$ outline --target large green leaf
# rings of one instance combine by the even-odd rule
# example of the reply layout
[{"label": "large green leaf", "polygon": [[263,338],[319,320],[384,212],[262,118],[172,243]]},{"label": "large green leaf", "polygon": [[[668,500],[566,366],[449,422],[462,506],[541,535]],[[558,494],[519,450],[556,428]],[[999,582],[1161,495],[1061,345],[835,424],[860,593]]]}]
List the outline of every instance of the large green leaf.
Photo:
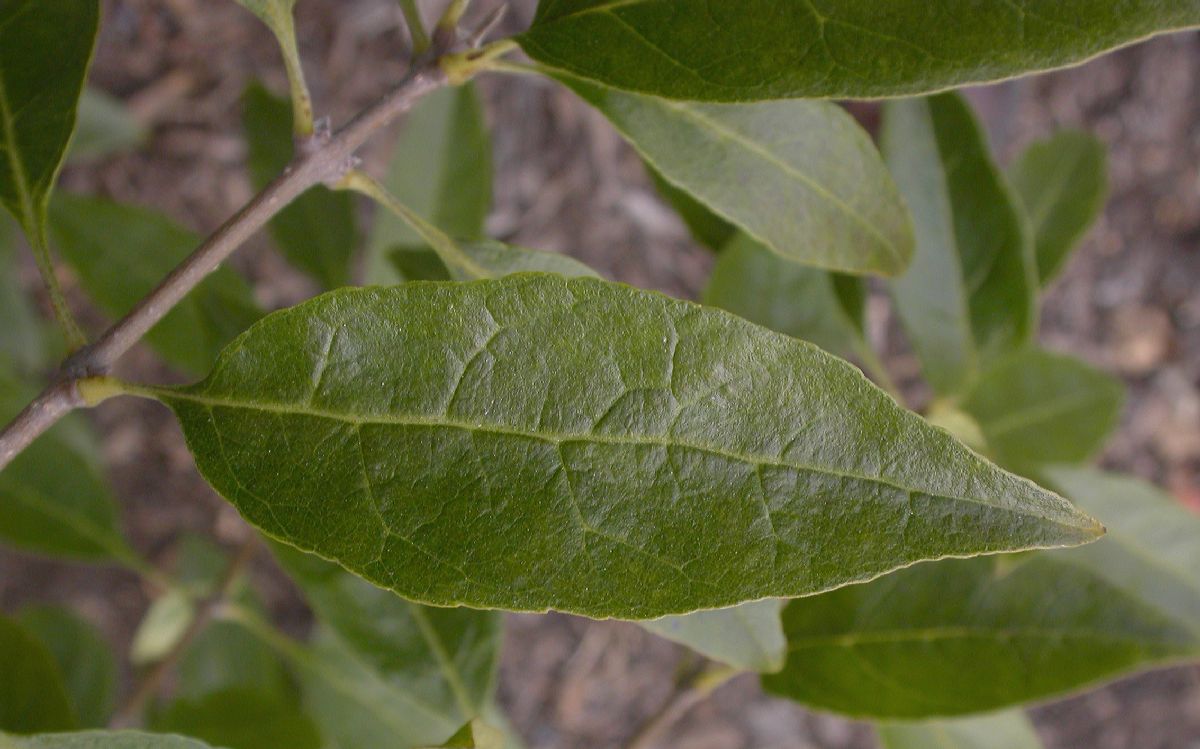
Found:
[{"label": "large green leaf", "polygon": [[280,699],[277,695],[243,688],[231,688],[214,692],[197,699],[180,699],[171,704],[153,723],[156,730],[193,736],[224,749],[321,749],[322,741],[317,729],[310,718],[304,714],[298,704]]},{"label": "large green leaf", "polygon": [[1099,576],[1058,558],[1070,555],[1037,553],[1022,556],[943,561],[904,570],[877,581],[791,602],[783,614],[790,655],[783,672],[763,677],[767,690],[821,708],[858,716],[891,719],[946,717],[987,711],[1052,696],[1150,665],[1200,656],[1200,637]]},{"label": "large green leaf", "polygon": [[490,698],[494,687],[501,621],[497,613],[464,608],[434,608],[408,602],[351,574],[336,565],[288,547],[276,545],[276,557],[302,589],[321,622],[337,634],[344,647],[395,691],[410,695],[410,701],[435,709],[440,719],[456,727],[480,715]]},{"label": "large green leaf", "polygon": [[721,217],[715,214],[685,191],[673,185],[650,164],[645,163],[646,169],[660,195],[674,208],[697,241],[714,251],[720,251],[737,235],[737,228]]},{"label": "large green leaf", "polygon": [[18,281],[13,239],[12,222],[7,216],[0,214],[0,375],[31,375],[47,363],[48,352],[44,340],[42,324],[27,295]]},{"label": "large green leaf", "polygon": [[1070,463],[1087,461],[1101,448],[1117,424],[1124,395],[1124,387],[1121,381],[1074,358],[1036,349],[1027,349],[999,362],[984,372],[962,399],[960,406],[977,423],[984,438],[989,456],[1005,467],[1018,472],[1037,463]]},{"label": "large green leaf", "polygon": [[[101,472],[98,449],[77,417],[59,423],[22,452],[0,475],[0,539],[19,548],[39,553],[95,561],[116,560],[129,562],[134,556],[119,531],[115,502]],[[34,395],[32,389],[0,376],[0,420],[7,424]]]},{"label": "large green leaf", "polygon": [[1108,525],[1111,534],[1093,549],[1057,555],[1063,562],[1080,565],[1196,633],[1200,638],[1200,517],[1154,486],[1134,478],[1087,468],[1055,466],[1039,470],[1048,482],[1068,495],[1079,505],[1092,511]]},{"label": "large green leaf", "polygon": [[67,155],[67,161],[72,164],[87,163],[137,146],[146,136],[146,130],[121,102],[98,88],[88,87],[83,90],[79,103],[76,129],[72,137]]},{"label": "large green leaf", "polygon": [[67,609],[43,606],[21,610],[19,622],[46,645],[56,662],[64,680],[64,684],[80,728],[93,728],[105,726],[113,708],[117,687],[117,668],[112,648],[94,626]]},{"label": "large green leaf", "polygon": [[[811,342],[838,356],[847,357],[864,350],[863,332],[853,310],[844,305],[835,282],[836,276],[826,271],[788,262],[745,234],[739,234],[721,252],[703,296],[704,302],[729,311],[757,324]],[[845,276],[853,283],[862,284],[860,279]]]},{"label": "large green leaf", "polygon": [[690,614],[640,622],[641,626],[653,633],[687,646],[711,659],[748,671],[773,672],[783,667],[786,654],[786,642],[780,617],[784,602],[776,598],[746,603],[732,608],[701,611]]},{"label": "large green leaf", "polygon": [[682,103],[603,88],[568,76],[561,80],[592,105],[599,109],[665,179],[789,260],[847,272],[895,275],[906,269],[913,250],[912,226],[897,190],[869,137],[843,108],[826,102],[786,101],[739,104]]},{"label": "large green leaf", "polygon": [[1059,498],[989,464],[893,401],[850,366],[803,342],[759,328],[726,313],[595,279],[528,274],[472,283],[415,282],[396,287],[338,291],[270,316],[230,346],[205,382],[182,389],[137,389],[162,399],[176,411],[202,474],[249,519],[273,537],[321,554],[374,582],[419,602],[538,611],[553,608],[590,615],[639,619],[723,607],[761,598],[803,595],[876,576],[922,559],[1084,543],[1102,530]]},{"label": "large green leaf", "polygon": [[[437,91],[424,98],[408,116],[392,154],[384,184],[393,195],[431,223],[454,238],[472,240],[483,238],[485,220],[492,202],[492,167],[491,142],[484,121],[482,108],[473,86],[469,84]],[[388,256],[397,245],[412,246],[423,241],[398,217],[382,211],[378,214],[369,242],[366,263],[366,281],[373,284],[395,283],[400,280]]]},{"label": "large green leaf", "polygon": [[75,126],[77,105],[82,91],[98,28],[99,0],[6,0],[0,6],[0,199],[20,222],[33,244],[45,251],[44,241],[47,203]]},{"label": "large green leaf", "polygon": [[[327,288],[335,288],[346,284],[349,277],[351,255],[357,249],[359,241],[353,198],[349,193],[332,191],[323,186],[316,186],[302,195],[281,211],[268,225],[272,236],[287,258]],[[287,167],[293,157],[292,106],[289,100],[275,96],[256,81],[248,87],[244,95],[243,125],[249,146],[248,163],[253,183],[260,189],[277,176]]]},{"label": "large green leaf", "polygon": [[1063,132],[1043,141],[1032,144],[1009,169],[1008,174],[1015,191],[1028,213],[1034,234],[1039,277],[1043,285],[1049,283],[1061,270],[1070,254],[1103,209],[1107,194],[1107,156],[1104,144],[1086,133]]},{"label": "large green leaf", "polygon": [[100,730],[78,733],[66,733],[26,737],[16,737],[0,733],[0,749],[209,749],[208,745],[190,738],[132,731],[106,732]]},{"label": "large green leaf", "polygon": [[1009,711],[991,715],[948,721],[938,721],[925,723],[889,724],[879,726],[878,731],[882,749],[990,749],[1042,749],[1043,745],[1027,716],[1019,711]]},{"label": "large green leaf", "polygon": [[916,253],[907,274],[891,282],[897,308],[931,385],[941,394],[959,390],[971,380],[981,361],[1003,354],[1028,342],[1036,326],[1036,277],[1027,225],[991,157],[981,128],[961,95],[948,93],[926,99],[891,102],[885,108],[882,142],[884,154],[913,214],[916,227]]},{"label": "large green leaf", "polygon": [[541,0],[532,28],[517,38],[526,52],[539,62],[619,88],[678,99],[725,101],[745,101],[772,98],[859,98],[923,93],[1074,64],[1107,50],[1162,32],[1200,24],[1200,4],[1194,0],[1129,0],[1101,3],[1090,0],[893,0],[881,4],[878,0]]},{"label": "large green leaf", "polygon": [[[100,198],[58,195],[51,206],[53,235],[64,258],[74,267],[85,289],[105,311],[113,315],[122,315],[138,302],[201,242],[199,237],[159,214],[146,209],[110,202]],[[188,372],[206,371],[221,348],[261,316],[244,281],[232,269],[221,268],[202,282],[187,298],[168,313],[147,335],[147,341],[170,363]]]},{"label": "large green leaf", "polygon": [[53,656],[47,648],[37,637],[15,621],[0,614],[0,693],[0,731],[24,734],[51,731],[70,730],[78,726],[61,675]]}]

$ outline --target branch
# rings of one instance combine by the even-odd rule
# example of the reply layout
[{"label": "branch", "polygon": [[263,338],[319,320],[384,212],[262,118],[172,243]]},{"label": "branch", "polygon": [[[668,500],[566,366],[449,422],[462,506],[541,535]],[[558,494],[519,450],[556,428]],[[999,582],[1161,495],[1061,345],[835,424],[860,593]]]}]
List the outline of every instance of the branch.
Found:
[{"label": "branch", "polygon": [[299,147],[291,165],[206,240],[135,307],[94,342],[67,358],[57,380],[45,389],[37,399],[0,432],[0,470],[4,469],[20,452],[71,410],[86,405],[75,386],[79,380],[107,375],[114,363],[152,328],[195,287],[286,206],[313,186],[338,182],[355,164],[355,152],[375,133],[389,124],[426,94],[448,83],[437,59],[419,63],[393,91],[354,118],[336,134],[318,133]]}]

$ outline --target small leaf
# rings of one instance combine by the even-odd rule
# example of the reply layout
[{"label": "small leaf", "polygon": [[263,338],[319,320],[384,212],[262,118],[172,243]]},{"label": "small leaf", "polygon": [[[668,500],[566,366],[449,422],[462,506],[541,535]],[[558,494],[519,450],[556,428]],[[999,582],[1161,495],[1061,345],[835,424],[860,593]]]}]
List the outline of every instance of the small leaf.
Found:
[{"label": "small leaf", "polygon": [[603,88],[568,76],[559,80],[601,111],[664,178],[789,260],[845,272],[897,275],[907,267],[913,248],[912,227],[897,190],[869,137],[843,108],[826,102],[785,101],[738,105],[682,103]]},{"label": "small leaf", "polygon": [[[597,277],[596,272],[582,263],[564,254],[527,249],[491,240],[474,242],[456,242],[457,247],[477,265],[488,273],[488,277],[497,278],[516,273],[534,271],[559,274],[568,277]],[[396,248],[389,255],[398,272],[407,280],[446,280],[459,274],[449,271],[433,250],[404,248]]]},{"label": "small leaf", "polygon": [[133,731],[106,732],[102,731],[91,731],[79,733],[64,733],[27,737],[12,737],[0,733],[5,749],[209,749],[208,745],[196,740],[178,736],[158,735]]},{"label": "small leaf", "polygon": [[[272,237],[289,260],[314,278],[327,289],[345,285],[349,277],[351,254],[360,244],[352,195],[316,185],[281,211],[269,224]],[[256,81],[245,90],[243,122],[249,148],[248,165],[254,185],[260,190],[287,167],[293,157],[292,108],[289,101],[275,96]]]},{"label": "small leaf", "polygon": [[956,393],[970,382],[980,365],[1027,343],[1036,326],[1036,278],[1027,226],[991,157],[981,129],[964,98],[951,92],[926,99],[891,102],[886,105],[881,142],[884,154],[915,219],[917,252],[907,273],[891,282],[897,310],[923,366],[926,378],[938,393]]},{"label": "small leaf", "polygon": [[0,615],[0,690],[0,731],[24,734],[53,731],[70,730],[78,726],[62,677],[52,654],[37,637],[15,621]]},{"label": "small leaf", "polygon": [[[483,111],[474,87],[468,84],[434,92],[422,100],[408,116],[394,148],[384,185],[398,199],[441,230],[458,239],[474,240],[483,238],[485,220],[492,203],[492,159],[490,138],[483,119]],[[366,262],[366,279],[369,284],[387,284],[399,281],[389,256],[397,245],[411,246],[423,242],[400,218],[380,210],[369,240]]]},{"label": "small leaf", "polygon": [[146,130],[133,116],[122,102],[97,88],[86,87],[79,101],[77,124],[66,158],[69,164],[85,164],[137,146],[146,138]]},{"label": "small leaf", "polygon": [[192,622],[196,612],[193,600],[187,593],[181,590],[171,590],[153,601],[135,632],[130,649],[130,659],[135,666],[143,666],[161,660],[177,645]]},{"label": "small leaf", "polygon": [[740,669],[759,672],[773,672],[782,668],[786,657],[786,642],[780,617],[784,602],[776,598],[744,604],[731,608],[697,612],[690,614],[640,622],[643,627],[651,632],[689,647],[706,657]]},{"label": "small leaf", "polygon": [[1043,141],[1032,144],[1008,170],[1009,178],[1030,218],[1034,234],[1039,277],[1043,286],[1053,280],[1065,265],[1067,259],[1103,209],[1107,195],[1107,156],[1104,144],[1086,133],[1063,132]]},{"label": "small leaf", "polygon": [[479,720],[475,720],[465,725],[449,739],[436,747],[428,747],[425,749],[503,749],[505,745],[505,737],[503,732]]},{"label": "small leaf", "polygon": [[576,0],[541,0],[532,27],[517,39],[529,56],[540,62],[613,87],[676,99],[722,101],[744,101],[780,98],[868,98],[918,94],[1071,65],[1154,34],[1200,25],[1200,8],[1192,1],[1133,0],[1102,4],[1089,0],[943,0],[890,0],[885,7],[870,0]]},{"label": "small leaf", "polygon": [[1028,717],[1020,711],[1009,711],[991,715],[948,721],[908,724],[886,724],[878,727],[882,749],[968,749],[1043,749],[1043,745]]},{"label": "small leaf", "polygon": [[[52,228],[57,245],[66,260],[74,267],[85,289],[107,313],[122,316],[185,258],[200,242],[200,238],[153,211],[97,198],[59,195],[52,204]],[[205,371],[225,344],[261,316],[244,281],[232,269],[222,268],[203,281],[190,295],[163,318],[147,335],[147,341],[170,363],[188,372]]]},{"label": "small leaf", "polygon": [[715,214],[685,191],[674,186],[649,163],[645,163],[646,169],[660,195],[674,208],[697,241],[715,252],[719,252],[727,246],[737,233],[737,228],[721,217]]},{"label": "small leaf", "polygon": [[98,30],[99,0],[6,0],[0,7],[0,199],[16,217],[33,244],[40,245],[45,233],[47,204],[75,126],[77,109]]},{"label": "small leaf", "polygon": [[1104,579],[1070,562],[1068,553],[1035,553],[1020,556],[951,560],[916,566],[865,585],[847,587],[828,594],[792,601],[783,612],[790,656],[782,673],[763,677],[767,691],[819,708],[850,715],[886,719],[948,717],[992,710],[1053,696],[1138,669],[1200,655],[1200,637]]},{"label": "small leaf", "polygon": [[64,679],[64,685],[81,728],[100,728],[106,724],[113,708],[117,689],[117,667],[110,645],[93,625],[67,609],[45,606],[23,609],[18,617],[21,624],[44,643],[53,656]]},{"label": "small leaf", "polygon": [[12,223],[5,215],[0,214],[0,375],[19,376],[31,375],[47,364],[48,354],[42,322],[18,280],[13,238]]},{"label": "small leaf", "polygon": [[321,749],[321,737],[311,719],[302,712],[299,705],[283,701],[277,695],[241,688],[233,688],[211,693],[197,700],[183,699],[175,701],[154,722],[155,730],[189,735],[225,749]]},{"label": "small leaf", "polygon": [[851,301],[839,295],[835,275],[825,271],[788,262],[745,234],[739,234],[720,254],[703,297],[705,303],[727,310],[750,321],[782,333],[806,340],[838,356],[847,357],[862,350],[865,345],[861,328],[847,308]]},{"label": "small leaf", "polygon": [[960,406],[978,425],[986,442],[988,455],[1010,470],[1019,471],[1039,463],[1074,463],[1087,461],[1101,448],[1117,424],[1124,396],[1124,387],[1121,381],[1074,358],[1030,348],[1009,357],[987,370],[964,396]]},{"label": "small leaf", "polygon": [[201,471],[249,520],[273,537],[332,559],[368,580],[421,603],[539,611],[552,608],[588,615],[639,619],[728,606],[765,597],[793,597],[867,579],[922,559],[1084,543],[1102,529],[1059,498],[992,466],[873,387],[854,368],[800,341],[759,328],[725,313],[600,280],[531,274],[469,284],[417,282],[396,287],[338,291],[265,319],[225,351],[210,378],[190,388],[150,390],[175,410]]},{"label": "small leaf", "polygon": [[[127,561],[134,557],[118,528],[115,502],[101,472],[98,447],[92,441],[84,423],[78,418],[69,418],[52,428],[17,457],[0,475],[0,539],[19,548],[37,553],[94,561]],[[34,390],[0,376],[0,420],[7,424],[33,396]]]}]

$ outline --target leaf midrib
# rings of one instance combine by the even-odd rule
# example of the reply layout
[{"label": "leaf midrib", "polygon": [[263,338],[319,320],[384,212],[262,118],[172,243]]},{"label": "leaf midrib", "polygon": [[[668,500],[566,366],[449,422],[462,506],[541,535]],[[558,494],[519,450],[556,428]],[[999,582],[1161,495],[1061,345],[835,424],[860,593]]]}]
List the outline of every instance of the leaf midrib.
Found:
[{"label": "leaf midrib", "polygon": [[979,498],[939,495],[925,489],[908,487],[880,477],[873,477],[851,472],[760,455],[743,455],[715,446],[681,440],[658,439],[647,436],[626,437],[592,433],[533,432],[503,425],[474,423],[442,417],[347,414],[306,406],[302,409],[290,404],[241,401],[176,390],[147,388],[146,394],[169,402],[173,400],[192,402],[211,408],[217,407],[293,416],[305,416],[358,425],[445,428],[529,439],[557,445],[575,442],[627,446],[654,446],[695,450],[738,462],[777,467],[882,485],[910,494],[921,494],[932,498],[973,504],[1023,517],[1035,518],[1078,533],[1087,531],[1086,527],[1020,508],[1004,507]]}]

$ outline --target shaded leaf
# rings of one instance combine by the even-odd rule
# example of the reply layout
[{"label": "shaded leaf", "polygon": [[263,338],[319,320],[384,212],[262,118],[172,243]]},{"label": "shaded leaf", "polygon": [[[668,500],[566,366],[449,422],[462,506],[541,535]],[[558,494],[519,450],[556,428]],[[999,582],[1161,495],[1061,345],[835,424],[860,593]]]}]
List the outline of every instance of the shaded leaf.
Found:
[{"label": "shaded leaf", "polygon": [[[360,241],[352,196],[319,185],[304,193],[276,215],[268,225],[272,237],[288,259],[327,288],[335,288],[346,284],[349,277],[350,260]],[[293,157],[292,106],[288,99],[277,97],[255,81],[247,87],[244,96],[243,124],[249,148],[248,165],[255,188],[262,189],[288,166]]]},{"label": "shaded leaf", "polygon": [[133,116],[121,101],[94,87],[86,87],[79,101],[77,123],[66,158],[69,163],[77,164],[85,163],[136,147],[146,138],[146,130]]},{"label": "shaded leaf", "polygon": [[786,654],[786,645],[780,615],[784,602],[776,598],[747,603],[731,608],[697,612],[690,614],[640,622],[643,627],[651,632],[684,645],[711,659],[748,671],[771,672],[782,669]]},{"label": "shaded leaf", "polygon": [[44,340],[42,323],[29,298],[18,281],[12,225],[8,217],[0,214],[0,375],[31,375],[47,363],[48,353]]},{"label": "shaded leaf", "polygon": [[882,749],[929,749],[934,746],[940,749],[1040,749],[1044,746],[1026,715],[1017,710],[990,715],[948,721],[908,724],[888,724],[879,726],[878,731]]},{"label": "shaded leaf", "polygon": [[1099,5],[1092,0],[937,0],[894,0],[883,7],[873,0],[541,0],[533,26],[517,39],[534,60],[614,87],[677,99],[743,101],[776,98],[862,98],[924,93],[1070,65],[1153,34],[1200,25],[1200,6],[1191,0],[1137,0]]},{"label": "shaded leaf", "polygon": [[[398,199],[441,230],[458,239],[474,240],[483,238],[485,220],[492,202],[492,166],[491,143],[483,118],[483,111],[474,87],[468,84],[435,91],[423,99],[408,115],[393,151],[384,185]],[[369,239],[366,263],[366,281],[371,284],[386,284],[400,281],[388,255],[398,245],[412,246],[423,241],[399,217],[380,211]]]},{"label": "shaded leaf", "polygon": [[67,609],[45,606],[23,609],[19,616],[20,623],[46,645],[58,666],[79,727],[86,728],[102,727],[106,724],[114,705],[117,687],[117,665],[110,645],[93,625]]},{"label": "shaded leaf", "polygon": [[468,284],[419,282],[394,287],[338,291],[269,317],[235,342],[206,381],[183,389],[143,389],[174,408],[203,475],[251,521],[275,538],[321,554],[372,581],[419,602],[528,610],[554,608],[589,615],[637,619],[728,606],[758,598],[802,595],[873,577],[921,559],[1087,542],[1101,530],[1059,498],[992,466],[870,385],[854,368],[810,346],[718,311],[600,280],[530,274]]},{"label": "shaded leaf", "polygon": [[156,730],[189,735],[225,749],[320,749],[323,743],[316,727],[298,704],[282,700],[277,695],[243,688],[232,688],[211,693],[199,699],[181,699],[174,702],[153,722]]},{"label": "shaded leaf", "polygon": [[[477,265],[488,273],[488,277],[498,278],[516,273],[534,271],[559,274],[568,277],[597,277],[597,273],[581,262],[565,254],[527,249],[491,240],[475,242],[456,242],[456,246]],[[458,275],[447,268],[434,251],[420,248],[397,248],[390,253],[390,257],[398,272],[407,280],[446,280]],[[469,280],[464,277],[456,280]]]},{"label": "shaded leaf", "polygon": [[60,672],[52,654],[38,638],[14,620],[0,615],[0,689],[0,731],[24,734],[74,729],[78,725]]},{"label": "shaded leaf", "polygon": [[985,371],[965,395],[959,407],[977,423],[986,442],[988,455],[1005,467],[1017,471],[1039,463],[1070,463],[1087,461],[1101,448],[1117,424],[1124,396],[1124,386],[1121,381],[1074,358],[1036,349],[1030,349],[1011,356]]},{"label": "shaded leaf", "polygon": [[26,737],[10,737],[0,733],[5,749],[208,749],[208,745],[196,740],[184,737],[152,734],[134,731],[106,732],[102,730],[77,733],[66,733]]},{"label": "shaded leaf", "polygon": [[502,749],[505,745],[505,737],[503,732],[479,720],[475,720],[465,725],[449,739],[436,747],[429,747],[425,749]]},{"label": "shaded leaf", "polygon": [[1056,277],[1077,245],[1103,209],[1108,190],[1107,156],[1104,144],[1086,133],[1062,132],[1048,139],[1032,144],[1008,170],[1009,178],[1029,217],[1034,235],[1038,270],[1042,285],[1046,285]]},{"label": "shaded leaf", "polygon": [[[199,237],[152,210],[110,202],[100,198],[60,195],[52,202],[52,230],[58,248],[77,273],[84,288],[105,311],[114,316],[125,314],[201,243]],[[262,315],[253,301],[247,284],[231,269],[221,268],[204,280],[148,333],[146,339],[168,362],[190,373],[208,369],[221,347]]]},{"label": "shaded leaf", "polygon": [[890,102],[885,106],[882,139],[883,152],[913,214],[916,228],[916,253],[907,274],[890,282],[898,312],[921,361],[927,381],[940,393],[955,393],[969,383],[981,363],[1026,344],[1036,327],[1036,278],[1028,229],[989,153],[981,128],[961,95],[950,93],[924,99]]},{"label": "shaded leaf", "polygon": [[179,642],[195,617],[196,609],[194,599],[184,591],[179,589],[172,589],[153,601],[136,629],[130,648],[130,659],[135,666],[143,666],[163,659]]},{"label": "shaded leaf", "polygon": [[[746,234],[739,234],[720,254],[703,297],[705,303],[727,310],[757,324],[810,342],[836,355],[847,357],[862,350],[865,344],[860,324],[851,315],[853,301],[840,295],[835,274],[790,262],[771,252]],[[861,286],[861,280],[855,278],[853,282]]]},{"label": "shaded leaf", "polygon": [[560,80],[602,112],[664,178],[789,260],[847,272],[895,275],[906,269],[913,250],[912,227],[897,190],[868,135],[843,108],[826,102],[784,101],[740,105],[683,103],[602,88],[568,76]]},{"label": "shaded leaf", "polygon": [[737,228],[721,217],[715,214],[685,191],[676,187],[665,178],[649,163],[645,163],[646,169],[660,195],[675,209],[695,239],[703,245],[714,251],[722,251],[737,233]]},{"label": "shaded leaf", "polygon": [[1151,665],[1200,655],[1200,638],[1102,578],[1061,559],[1068,554],[1035,553],[1022,556],[943,561],[906,569],[871,583],[791,602],[783,613],[790,654],[784,672],[763,677],[767,690],[819,708],[852,715],[888,719],[948,717],[992,710],[1056,695]]}]

